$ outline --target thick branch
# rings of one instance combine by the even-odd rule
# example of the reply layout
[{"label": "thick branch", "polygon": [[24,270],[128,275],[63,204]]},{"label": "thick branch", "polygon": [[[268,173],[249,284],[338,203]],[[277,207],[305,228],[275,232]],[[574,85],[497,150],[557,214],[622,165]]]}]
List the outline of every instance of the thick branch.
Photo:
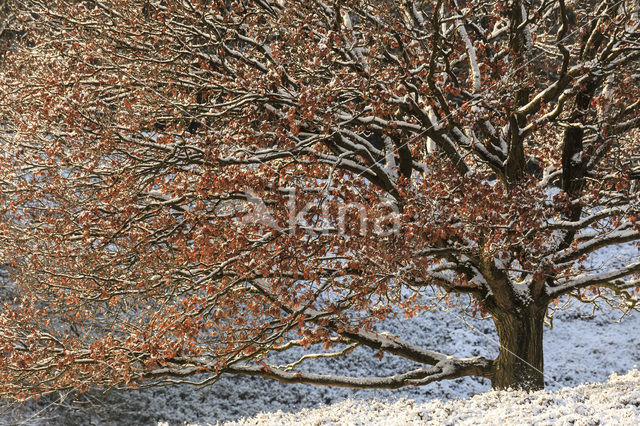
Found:
[{"label": "thick branch", "polygon": [[[418,347],[395,337],[383,334],[354,329],[344,322],[334,319],[326,320],[332,316],[327,312],[322,312],[307,308],[299,314],[304,314],[306,319],[311,322],[317,321],[323,323],[323,326],[349,340],[377,350],[396,355],[419,363],[425,364],[436,365],[444,360],[451,360],[462,361],[462,360],[436,351],[428,350]],[[278,305],[285,311],[292,314],[295,311],[278,299],[258,280],[250,281],[254,287],[264,295],[273,301],[277,301]]]},{"label": "thick branch", "polygon": [[635,262],[625,267],[601,273],[581,275],[564,281],[558,281],[556,286],[547,288],[548,295],[553,298],[566,294],[578,289],[593,286],[598,286],[606,284],[618,284],[625,285],[626,281],[616,281],[634,273],[640,272],[640,262]]},{"label": "thick branch", "polygon": [[640,233],[632,229],[619,229],[615,231],[589,240],[580,244],[576,247],[566,249],[559,253],[559,256],[554,259],[554,263],[557,265],[562,265],[576,260],[601,248],[633,241],[640,238]]},{"label": "thick branch", "polygon": [[223,373],[263,377],[273,379],[283,383],[294,384],[309,384],[352,388],[359,389],[395,389],[406,386],[414,385],[425,385],[432,382],[469,376],[491,377],[492,362],[480,357],[465,359],[447,359],[428,369],[422,368],[396,375],[381,377],[356,377],[316,374],[300,372],[286,372],[282,370],[270,368],[266,366],[232,366],[222,371]]}]

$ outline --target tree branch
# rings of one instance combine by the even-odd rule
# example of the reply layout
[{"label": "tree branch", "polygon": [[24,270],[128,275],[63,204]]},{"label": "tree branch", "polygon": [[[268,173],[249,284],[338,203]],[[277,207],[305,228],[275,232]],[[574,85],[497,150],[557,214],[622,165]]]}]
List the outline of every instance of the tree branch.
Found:
[{"label": "tree branch", "polygon": [[432,368],[421,368],[400,374],[382,377],[356,377],[316,374],[301,372],[289,372],[264,366],[233,366],[220,371],[224,373],[262,377],[273,379],[283,383],[294,384],[308,384],[363,389],[395,389],[406,386],[425,385],[432,382],[469,376],[476,376],[491,378],[491,370],[492,362],[480,357],[464,359],[446,359],[438,363]]},{"label": "tree branch", "polygon": [[596,274],[586,274],[577,276],[570,279],[557,281],[555,286],[551,287],[547,287],[547,294],[552,298],[558,297],[578,289],[593,286],[598,286],[608,284],[621,285],[628,289],[627,282],[619,279],[640,271],[640,262],[635,262],[623,268]]}]

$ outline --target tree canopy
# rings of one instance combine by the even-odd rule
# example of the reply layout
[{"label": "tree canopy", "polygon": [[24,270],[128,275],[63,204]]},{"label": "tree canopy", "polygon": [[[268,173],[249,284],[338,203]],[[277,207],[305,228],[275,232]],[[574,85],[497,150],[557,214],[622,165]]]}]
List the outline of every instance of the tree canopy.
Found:
[{"label": "tree canopy", "polygon": [[[24,31],[0,52],[0,168],[1,256],[13,283],[5,288],[0,317],[0,395],[21,398],[62,390],[158,383],[204,374],[207,383],[226,373],[261,376],[286,382],[367,388],[392,388],[466,376],[487,377],[495,387],[543,387],[542,330],[548,305],[565,296],[587,303],[607,302],[625,310],[636,308],[640,262],[611,262],[597,271],[584,268],[584,260],[599,249],[640,240],[638,194],[634,187],[640,143],[640,6],[637,1],[491,0],[411,1],[361,0],[189,0],[28,0],[12,18]],[[413,316],[433,307],[423,296],[434,291],[447,304],[470,299],[470,312],[493,318],[502,345],[497,359],[461,358],[409,343],[404,338],[374,331],[387,316]],[[314,374],[295,369],[308,358],[347,355],[358,345],[425,365],[387,377],[349,377]],[[302,345],[320,349],[286,368],[270,365],[267,355]]]}]

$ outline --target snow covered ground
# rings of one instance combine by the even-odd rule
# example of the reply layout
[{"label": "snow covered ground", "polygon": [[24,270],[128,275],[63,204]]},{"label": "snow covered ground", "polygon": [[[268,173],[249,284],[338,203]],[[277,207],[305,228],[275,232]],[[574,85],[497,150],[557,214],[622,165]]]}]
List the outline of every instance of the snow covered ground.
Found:
[{"label": "snow covered ground", "polygon": [[[637,371],[599,386],[599,394],[586,395],[589,386],[567,389],[588,382],[605,382],[611,373],[625,374],[640,361],[640,313],[620,319],[615,312],[598,312],[592,317],[584,317],[575,310],[559,312],[552,328],[545,331],[545,371],[547,391],[556,393],[538,394],[520,400],[505,393],[488,392],[491,385],[484,379],[467,378],[437,383],[424,387],[395,390],[355,390],[297,385],[285,385],[259,378],[225,377],[211,387],[201,388],[182,386],[103,394],[96,392],[83,396],[84,404],[72,404],[70,399],[59,405],[43,400],[20,407],[14,407],[0,416],[0,424],[155,424],[163,421],[171,425],[187,423],[205,424],[251,418],[250,424],[262,421],[273,424],[290,424],[307,417],[316,419],[325,413],[327,423],[341,418],[343,412],[353,413],[353,419],[367,423],[376,420],[365,416],[368,410],[379,414],[381,423],[394,423],[393,410],[399,410],[407,421],[446,420],[448,415],[458,423],[476,424],[480,419],[472,417],[485,409],[496,419],[506,416],[528,415],[528,419],[509,416],[515,422],[548,421],[555,420],[567,422],[574,416],[584,416],[585,425],[601,410],[611,416],[634,415],[635,423],[640,423],[639,406],[640,375]],[[482,355],[490,357],[497,355],[497,341],[491,322],[464,318],[456,314],[435,311],[415,319],[387,323],[386,328],[426,347],[433,346],[460,356]],[[326,372],[356,373],[364,375],[381,375],[407,367],[409,363],[387,356],[380,362],[370,351],[359,350],[349,359],[338,359],[317,368]],[[620,383],[634,382],[635,393],[616,387]],[[536,411],[542,402],[553,408],[547,414]],[[477,395],[467,402],[455,403],[456,398],[468,398]],[[512,406],[503,406],[496,401],[512,401]],[[613,424],[623,424],[625,418],[619,417]],[[275,413],[272,418],[263,413]]]},{"label": "snow covered ground", "polygon": [[529,394],[521,392],[490,391],[465,400],[431,400],[420,404],[405,398],[391,402],[382,400],[367,401],[350,399],[328,407],[313,409],[304,409],[295,413],[278,412],[274,413],[262,413],[249,419],[226,423],[232,425],[353,425],[359,424],[472,425],[517,424],[555,425],[559,424],[584,425],[636,425],[640,423],[640,371],[633,370],[622,376],[614,375],[605,383],[585,384],[572,388],[563,388],[556,391],[541,391]]},{"label": "snow covered ground", "polygon": [[[624,375],[640,363],[640,312],[621,318],[619,311],[596,311],[592,317],[590,309],[574,307],[557,313],[552,328],[544,331],[546,393],[538,393],[528,396],[491,392],[489,381],[479,378],[466,378],[435,383],[424,387],[393,390],[356,390],[298,385],[286,385],[260,378],[225,376],[211,387],[199,388],[184,385],[135,391],[83,394],[77,403],[70,397],[62,402],[44,399],[20,407],[12,406],[0,411],[0,424],[45,424],[49,425],[90,424],[128,425],[133,424],[211,424],[228,421],[274,424],[308,423],[323,420],[342,424],[344,419],[367,423],[425,422],[466,424],[495,423],[506,419],[508,424],[540,422],[597,424],[597,420],[612,424],[640,424],[640,375],[637,371],[606,381],[612,373]],[[498,341],[492,322],[467,317],[454,310],[446,312],[434,310],[414,319],[387,321],[380,328],[418,345],[458,356],[483,356],[491,359],[497,355]],[[415,367],[409,361],[386,355],[380,362],[369,349],[357,348],[349,358],[320,361],[305,367],[316,372],[379,376]],[[629,245],[600,251],[589,259],[590,267],[603,270],[638,254],[637,249]],[[281,361],[289,362],[299,355],[294,353]],[[607,382],[599,385],[581,385],[588,382]]]}]

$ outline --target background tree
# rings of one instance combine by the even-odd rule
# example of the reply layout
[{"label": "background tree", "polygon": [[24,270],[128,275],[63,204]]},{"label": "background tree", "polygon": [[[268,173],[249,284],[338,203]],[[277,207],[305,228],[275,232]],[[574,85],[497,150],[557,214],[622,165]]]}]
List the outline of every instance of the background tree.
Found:
[{"label": "background tree", "polygon": [[[630,182],[638,152],[640,35],[639,4],[635,1],[343,1],[74,1],[30,1],[21,19],[29,29],[18,52],[4,51],[0,84],[3,259],[16,285],[13,299],[4,299],[0,315],[0,388],[5,396],[26,397],[64,389],[173,381],[200,373],[211,383],[224,373],[261,376],[286,382],[367,388],[393,388],[473,375],[489,378],[495,388],[535,389],[544,386],[542,332],[548,305],[566,295],[587,303],[608,302],[625,310],[636,308],[640,262],[604,265],[602,270],[586,270],[582,262],[598,249],[639,240],[637,196]],[[390,315],[417,315],[430,307],[422,297],[430,287],[451,303],[471,299],[473,313],[492,317],[500,340],[499,357],[462,359],[408,343],[400,337],[374,331],[376,324]],[[345,377],[296,371],[297,365],[312,357],[347,356],[357,344],[425,365],[390,377]],[[266,356],[295,346],[324,347],[286,367],[272,366]]]}]

